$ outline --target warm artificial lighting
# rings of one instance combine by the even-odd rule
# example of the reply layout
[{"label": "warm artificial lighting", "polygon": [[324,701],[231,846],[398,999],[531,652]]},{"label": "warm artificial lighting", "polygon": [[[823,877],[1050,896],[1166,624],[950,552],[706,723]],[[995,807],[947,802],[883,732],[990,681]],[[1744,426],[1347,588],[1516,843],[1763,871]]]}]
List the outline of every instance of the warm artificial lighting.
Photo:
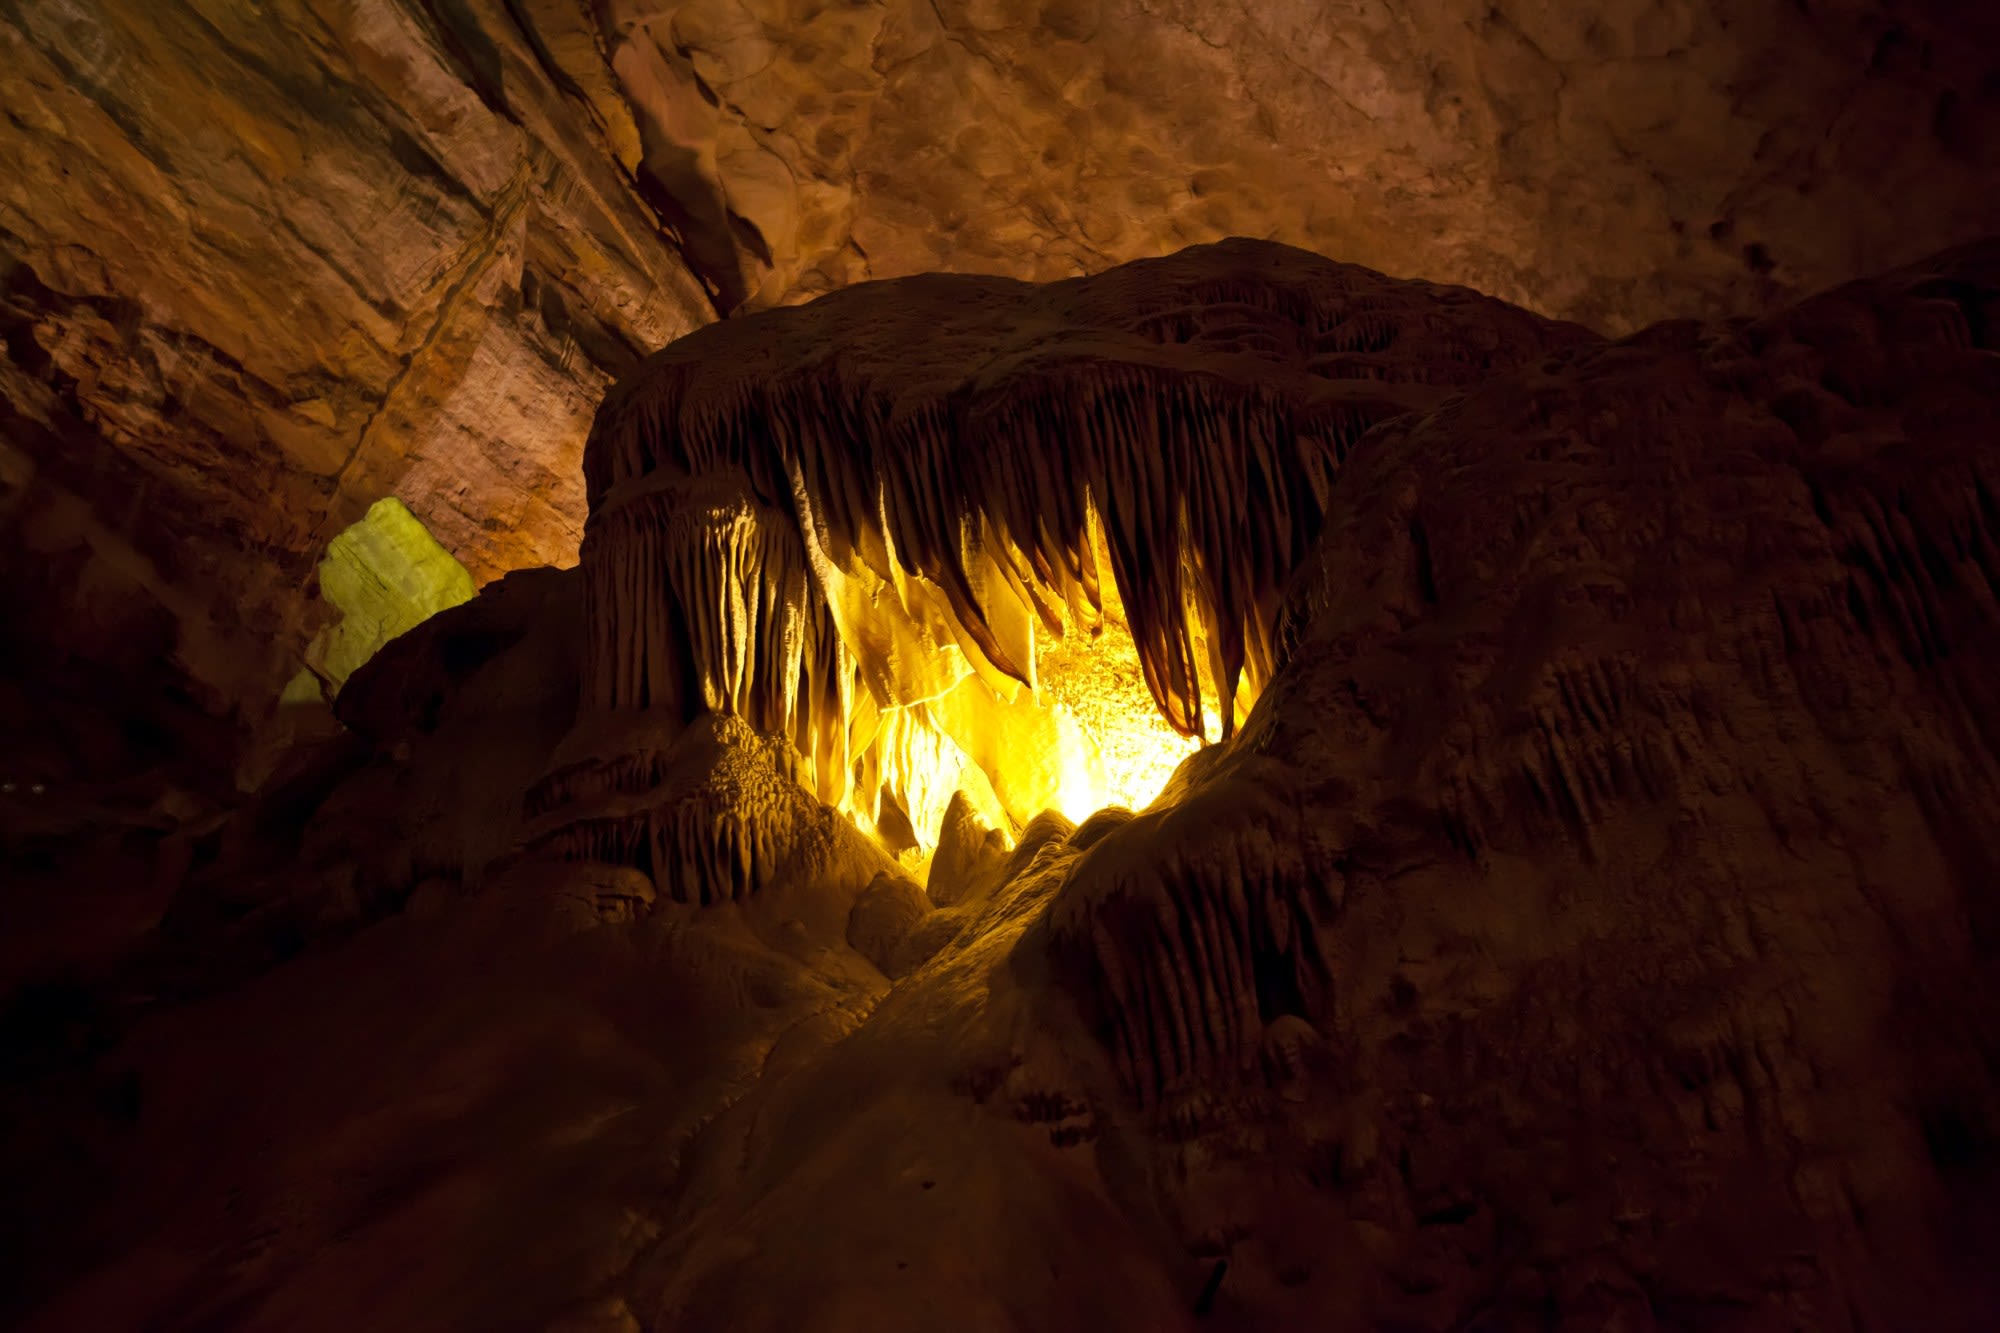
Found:
[{"label": "warm artificial lighting", "polygon": [[[1067,710],[1095,747],[1095,764],[1086,754],[1073,757],[1065,769],[1063,814],[1077,822],[1107,805],[1140,810],[1157,798],[1181,762],[1201,748],[1204,740],[1181,736],[1168,726],[1147,688],[1134,643],[1109,579],[1104,582],[1105,616],[1095,624],[1076,625],[1064,636],[1038,635],[1036,647],[1037,684],[1045,706]],[[1206,742],[1218,739],[1217,719],[1208,716]]]},{"label": "warm artificial lighting", "polygon": [[1345,416],[1307,433],[1276,398],[1242,398],[1190,379],[1161,397],[1160,366],[1127,366],[1041,396],[1008,421],[958,419],[940,404],[876,421],[862,397],[757,399],[751,429],[706,362],[700,374],[669,356],[602,409],[585,457],[592,512],[581,552],[590,627],[581,665],[586,710],[659,710],[684,719],[724,712],[787,744],[799,783],[909,862],[936,845],[950,801],[962,791],[990,828],[1019,830],[1046,810],[1083,820],[1107,805],[1146,807],[1201,741],[1230,735],[1272,667],[1268,620],[1286,570],[1301,560],[1339,437],[1356,428]]},{"label": "warm artificial lighting", "polygon": [[[915,867],[934,847],[945,808],[959,791],[990,826],[1017,831],[1032,815],[1051,808],[1077,823],[1109,805],[1140,811],[1159,796],[1183,760],[1221,735],[1214,686],[1204,670],[1205,736],[1186,738],[1169,726],[1147,686],[1136,645],[1109,569],[1100,525],[1092,518],[1091,546],[1100,571],[1101,611],[1082,605],[1059,608],[1066,628],[1060,635],[1032,623],[1020,628],[1032,643],[1033,690],[1005,681],[997,686],[963,662],[934,668],[957,680],[930,698],[882,709],[863,696],[849,722],[864,759],[842,807],[863,829],[870,829]],[[1253,695],[1247,687],[1238,693],[1239,722]]]}]

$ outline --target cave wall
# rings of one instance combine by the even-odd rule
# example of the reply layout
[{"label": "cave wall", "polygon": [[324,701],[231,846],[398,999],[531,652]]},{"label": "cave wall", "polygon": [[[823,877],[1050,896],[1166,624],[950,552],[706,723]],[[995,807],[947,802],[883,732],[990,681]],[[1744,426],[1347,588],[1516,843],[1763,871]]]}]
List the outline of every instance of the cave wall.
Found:
[{"label": "cave wall", "polygon": [[[784,772],[779,749],[734,716],[590,707],[591,567],[515,572],[386,646],[337,701],[350,728],[230,817],[69,811],[114,842],[88,861],[64,849],[60,804],[0,803],[0,839],[44,850],[40,890],[0,899],[0,1190],[0,1317],[31,1329],[485,1327],[912,1333],[946,1324],[1003,1330],[1988,1329],[1999,1301],[2000,993],[1994,986],[2000,790],[2000,455],[2000,242],[1984,242],[1752,321],[1675,321],[1615,342],[1544,326],[1539,349],[1480,376],[1449,349],[1532,344],[1533,315],[1418,288],[1368,313],[1402,334],[1378,367],[1432,368],[1463,390],[1378,421],[1341,453],[1319,532],[1276,612],[1277,670],[1234,738],[1203,751],[1149,809],[1035,817],[1009,851],[964,818],[922,887]],[[1018,366],[1008,320],[924,318],[937,290],[991,285],[921,278],[759,318],[799,335],[745,366],[743,321],[703,330],[632,377],[677,387],[683,357],[715,355],[709,386],[896,367],[929,393],[944,343],[971,384]],[[1024,296],[1097,316],[1076,328],[1149,328],[1162,272],[1194,270],[1188,327],[1241,328],[1247,242],[1232,242]],[[1166,408],[1194,382],[1269,377],[1233,338],[1190,340],[1149,391]],[[832,396],[823,431],[882,468],[895,414],[858,418]],[[1040,388],[1086,396],[1103,341],[1046,346]],[[1327,265],[1285,252],[1265,272],[1330,296]],[[873,305],[847,358],[810,334]],[[1378,275],[1346,269],[1347,296],[1380,296]],[[1356,363],[1313,358],[1334,383]]]},{"label": "cave wall", "polygon": [[22,630],[24,654],[99,661],[93,640],[134,638],[117,624],[145,621],[191,707],[258,711],[313,630],[309,575],[326,541],[383,494],[399,495],[476,578],[574,555],[583,511],[575,467],[591,407],[635,355],[740,306],[783,304],[860,280],[945,268],[1047,280],[1232,234],[1267,236],[1389,272],[1455,282],[1617,334],[1666,314],[1745,313],[2000,225],[1991,182],[2000,130],[2000,47],[1989,8],[1972,0],[1814,3],[1641,0],[1580,10],[1517,1],[1401,0],[1328,6],[1279,0],[896,0],[873,6],[803,0],[280,0],[274,3],[12,0],[0,9],[0,235],[2,578],[16,585],[26,621],[91,627],[77,634]]},{"label": "cave wall", "polygon": [[[583,511],[578,458],[598,393],[637,356],[714,314],[631,185],[618,122],[569,92],[499,5],[482,23],[459,6],[22,3],[0,11],[0,272],[8,354],[0,368],[8,523],[1,544],[8,574],[48,584],[27,617],[75,635],[117,619],[164,620],[159,662],[187,675],[192,692],[219,711],[271,703],[310,632],[310,578],[325,544],[383,495],[398,495],[478,580],[575,551]],[[91,645],[57,643],[58,650],[90,657]]]}]

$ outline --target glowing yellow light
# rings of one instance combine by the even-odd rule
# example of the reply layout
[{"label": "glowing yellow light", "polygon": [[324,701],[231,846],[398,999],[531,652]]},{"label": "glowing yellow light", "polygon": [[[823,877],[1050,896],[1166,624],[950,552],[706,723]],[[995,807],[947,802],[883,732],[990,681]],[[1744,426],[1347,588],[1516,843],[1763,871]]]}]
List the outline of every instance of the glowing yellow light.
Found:
[{"label": "glowing yellow light", "polygon": [[[1009,597],[981,598],[1019,612],[994,627],[996,636],[1011,643],[1015,659],[1033,661],[1033,688],[979,665],[981,659],[954,636],[942,592],[926,579],[898,571],[894,584],[875,579],[866,567],[837,568],[829,560],[819,574],[856,659],[888,662],[881,697],[860,689],[847,719],[853,764],[839,807],[914,868],[928,858],[952,795],[961,791],[989,826],[1017,831],[1041,811],[1053,809],[1078,823],[1108,805],[1142,810],[1161,794],[1182,762],[1220,734],[1216,688],[1203,664],[1196,668],[1204,703],[1205,738],[1182,737],[1169,726],[1148,688],[1128,621],[1110,573],[1102,528],[1091,515],[1101,611],[1090,609],[1075,590],[1076,604],[1054,608],[1065,632],[1052,634]],[[990,550],[974,585],[994,586],[1004,577]],[[1238,695],[1239,722],[1252,694],[1246,685]],[[1207,644],[1196,641],[1196,663],[1204,664]],[[1191,606],[1187,623],[1201,623]]]},{"label": "glowing yellow light", "polygon": [[470,574],[396,497],[376,501],[364,515],[332,540],[319,568],[320,595],[339,612],[339,618],[323,628],[306,650],[307,667],[287,687],[286,702],[299,702],[318,695],[321,681],[329,697],[384,644],[438,612],[470,600],[477,589]]},{"label": "glowing yellow light", "polygon": [[[1031,644],[1036,689],[1004,696],[968,670],[957,686],[921,708],[923,722],[937,732],[936,760],[931,765],[903,763],[903,801],[919,845],[917,856],[934,844],[939,820],[953,789],[964,790],[979,811],[1005,812],[993,825],[1020,827],[1043,809],[1054,809],[1077,823],[1109,805],[1142,810],[1161,794],[1181,763],[1221,733],[1214,686],[1206,670],[1197,670],[1206,703],[1204,738],[1182,737],[1167,724],[1147,685],[1123,606],[1109,572],[1102,531],[1092,515],[1093,546],[1100,573],[1101,614],[1081,605],[1065,609],[1066,631],[1059,636],[1029,622],[1020,629]],[[1248,689],[1239,698],[1239,708],[1248,710]],[[1197,661],[1205,657],[1205,644],[1197,643]]]},{"label": "glowing yellow light", "polygon": [[1107,591],[1107,615],[1099,625],[1074,627],[1065,637],[1039,636],[1036,647],[1038,686],[1046,704],[1068,710],[1094,745],[1097,754],[1066,757],[1062,813],[1076,821],[1110,804],[1140,810],[1159,795],[1180,763],[1202,746],[1202,740],[1180,736],[1165,723],[1146,685],[1130,632]]}]

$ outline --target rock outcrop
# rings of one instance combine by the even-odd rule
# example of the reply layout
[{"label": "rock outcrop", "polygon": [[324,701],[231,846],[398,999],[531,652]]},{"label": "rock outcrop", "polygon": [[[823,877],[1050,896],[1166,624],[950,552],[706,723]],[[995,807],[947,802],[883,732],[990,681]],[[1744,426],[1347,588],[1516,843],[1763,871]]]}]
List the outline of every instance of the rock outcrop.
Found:
[{"label": "rock outcrop", "polygon": [[[1377,430],[1347,458],[1322,540],[1287,602],[1284,664],[1244,734],[1179,797],[1113,831],[1079,861],[1051,911],[1055,939],[1076,958],[1125,1087],[1177,1133],[1153,1154],[1153,1178],[1181,1198],[1183,1237],[1228,1251],[1236,1299],[1280,1327],[1284,1311],[1340,1300],[1351,1249],[1380,1277],[1370,1319],[1408,1327],[1531,1326],[1554,1310],[1581,1326],[1972,1327],[1992,1313],[1991,1088],[2000,999],[1990,979],[2000,847],[1983,813],[1999,808],[2000,462],[1989,426],[2000,385],[2000,249],[1989,244],[1744,325],[1670,324],[1489,381],[1438,412]],[[1313,1182],[1293,1198],[1267,1182],[1273,1160]]]},{"label": "rock outcrop", "polygon": [[[1329,267],[1458,336],[1512,329],[1538,350],[1452,386],[1346,442],[1318,500],[1318,532],[1271,612],[1272,674],[1235,735],[1190,758],[1155,805],[991,830],[955,801],[929,893],[786,770],[797,747],[730,712],[607,701],[583,665],[589,570],[517,573],[391,644],[339,700],[353,736],[295,760],[251,808],[189,833],[158,874],[171,903],[159,930],[122,958],[103,946],[8,1002],[5,1173],[18,1267],[0,1287],[28,1328],[409,1326],[791,1330],[1328,1328],[1985,1328],[1996,1305],[2000,914],[2000,695],[1986,666],[2000,650],[2000,243],[1986,243],[1750,321],[1668,323],[1610,344],[1502,307]],[[1193,274],[1308,261],[1239,244],[1128,271]],[[1147,390],[1176,403],[1176,373],[1258,383],[1270,362],[1210,348]],[[773,347],[863,301],[893,304],[896,285],[768,319]],[[904,364],[919,383],[952,323],[916,321]],[[726,639],[684,637],[687,679],[727,660]],[[1011,346],[969,310],[960,345]],[[864,420],[844,442],[870,450],[886,425]],[[1148,284],[1089,286],[1143,304]]]}]

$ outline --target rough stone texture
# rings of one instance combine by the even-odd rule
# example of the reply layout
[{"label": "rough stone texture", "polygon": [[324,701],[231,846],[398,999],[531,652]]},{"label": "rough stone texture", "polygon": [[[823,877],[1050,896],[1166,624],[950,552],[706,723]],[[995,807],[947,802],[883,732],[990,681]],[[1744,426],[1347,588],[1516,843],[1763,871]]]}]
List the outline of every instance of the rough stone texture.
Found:
[{"label": "rough stone texture", "polygon": [[105,5],[29,0],[0,12],[0,263],[7,355],[0,363],[8,579],[49,583],[38,612],[57,648],[89,659],[88,629],[130,639],[120,619],[162,620],[156,672],[174,663],[218,710],[266,706],[305,643],[308,578],[326,542],[382,495],[398,494],[477,578],[574,554],[583,510],[576,463],[598,394],[635,356],[713,315],[622,166],[620,125],[556,85],[529,35],[459,8],[334,3]]},{"label": "rough stone texture", "polygon": [[[685,3],[607,6],[629,43],[613,59],[636,105],[700,166],[771,258],[744,250],[745,288],[767,301],[867,277],[949,268],[1050,279],[1233,234],[1265,236],[1396,274],[1459,282],[1551,314],[1621,331],[1663,315],[1741,310],[1916,255],[1994,225],[1989,187],[2000,104],[1994,18],[1975,0],[1901,4],[1642,0],[1586,7],[1484,0],[902,0],[858,6],[774,0],[689,0]],[[684,106],[654,89],[694,76],[714,106]]]},{"label": "rough stone texture", "polygon": [[1745,312],[1999,225],[2000,41],[1984,0],[1632,0],[1582,7],[1517,0],[885,0],[285,0],[275,3],[13,0],[0,10],[0,301],[4,577],[39,621],[38,654],[102,663],[109,639],[160,641],[139,655],[211,710],[265,708],[310,633],[309,573],[325,541],[382,494],[400,495],[476,577],[573,556],[582,509],[572,465],[597,394],[632,358],[724,310],[789,302],[858,280],[942,269],[1053,279],[1231,234],[1272,237],[1398,275],[1423,273],[1618,333],[1665,314]]},{"label": "rough stone texture", "polygon": [[[1031,821],[1002,866],[935,906],[854,838],[738,897],[701,904],[633,867],[521,851],[524,795],[662,727],[647,713],[579,715],[577,573],[517,575],[393,644],[340,702],[366,734],[304,756],[227,824],[190,822],[148,893],[162,926],[122,954],[88,931],[67,974],[51,929],[35,976],[0,1009],[0,1189],[10,1200],[0,1312],[32,1329],[517,1327],[902,1333],[922,1329],[1987,1329],[2000,1300],[2000,995],[1992,981],[2000,939],[2000,700],[1989,664],[2000,650],[2000,241],[1747,322],[1666,324],[1620,343],[1577,342],[1370,431],[1349,449],[1277,626],[1283,661],[1237,737],[1200,754],[1153,809]],[[721,774],[762,759],[734,719],[703,731]],[[58,857],[60,829],[8,826]],[[96,874],[150,862],[143,837]]]},{"label": "rough stone texture", "polygon": [[[1174,801],[1114,832],[1080,862],[1053,910],[1056,935],[1080,959],[1125,1086],[1177,1132],[1151,1159],[1185,1241],[1228,1251],[1237,1308],[1275,1328],[1298,1302],[1341,1302],[1365,1260],[1372,1318],[1398,1327],[1527,1326],[1554,1309],[1578,1327],[1977,1327],[1995,1311],[1994,1078],[2000,999],[1992,981],[2000,841],[1985,813],[2000,807],[2000,466],[1991,425],[2000,382],[2000,247],[1991,244],[1746,325],[1675,323],[1492,381],[1436,413],[1378,430],[1348,457],[1320,548],[1292,592],[1290,657],[1245,733]],[[1298,1164],[1311,1189],[1269,1186],[1270,1161]]]}]

